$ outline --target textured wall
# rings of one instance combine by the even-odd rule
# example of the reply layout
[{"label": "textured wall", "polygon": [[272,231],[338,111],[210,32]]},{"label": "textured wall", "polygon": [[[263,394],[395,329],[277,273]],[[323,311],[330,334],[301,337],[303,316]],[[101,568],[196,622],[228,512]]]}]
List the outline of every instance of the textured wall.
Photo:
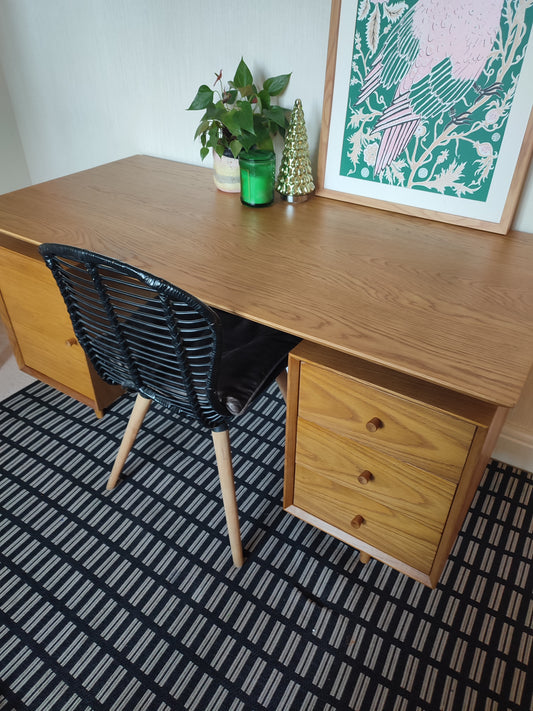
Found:
[{"label": "textured wall", "polygon": [[268,76],[293,71],[293,76],[281,103],[291,108],[296,97],[302,99],[313,152],[317,150],[328,35],[329,3],[323,0],[271,0],[267,3],[161,0],[0,0],[0,61],[4,71],[33,183],[135,153],[146,153],[192,163],[199,162],[199,146],[192,141],[200,113],[185,111],[201,83],[211,83],[222,67],[226,78],[231,78],[242,55],[260,82]]},{"label": "textured wall", "polygon": [[0,194],[24,187],[30,183],[30,179],[10,98],[0,64]]}]

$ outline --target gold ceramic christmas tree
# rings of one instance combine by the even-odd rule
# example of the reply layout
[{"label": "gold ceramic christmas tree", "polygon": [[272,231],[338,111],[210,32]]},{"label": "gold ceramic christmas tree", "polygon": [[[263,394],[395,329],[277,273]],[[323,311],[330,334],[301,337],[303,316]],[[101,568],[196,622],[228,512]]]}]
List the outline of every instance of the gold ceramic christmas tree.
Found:
[{"label": "gold ceramic christmas tree", "polygon": [[292,203],[306,200],[313,192],[315,188],[312,175],[307,134],[301,100],[297,99],[294,105],[286,138],[278,175],[278,179],[276,187],[282,198]]}]

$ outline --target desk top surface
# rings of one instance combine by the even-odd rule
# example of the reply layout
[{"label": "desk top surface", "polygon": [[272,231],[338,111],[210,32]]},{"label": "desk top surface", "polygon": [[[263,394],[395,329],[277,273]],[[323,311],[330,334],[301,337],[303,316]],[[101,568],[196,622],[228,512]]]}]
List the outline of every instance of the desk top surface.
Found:
[{"label": "desk top surface", "polygon": [[316,197],[292,206],[278,200],[271,207],[259,209],[242,206],[238,197],[215,190],[210,169],[144,156],[136,156],[0,196],[0,233],[34,243],[57,242],[78,245],[125,261],[175,283],[210,304],[300,336],[304,338],[484,400],[506,406],[515,405],[533,362],[533,235],[514,233],[504,237]]}]

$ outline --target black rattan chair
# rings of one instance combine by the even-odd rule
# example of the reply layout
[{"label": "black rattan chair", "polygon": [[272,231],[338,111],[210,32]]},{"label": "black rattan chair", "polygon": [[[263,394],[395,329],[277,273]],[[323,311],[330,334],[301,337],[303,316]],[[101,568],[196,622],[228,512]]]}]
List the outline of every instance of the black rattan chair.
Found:
[{"label": "black rattan chair", "polygon": [[78,248],[55,244],[42,244],[40,251],[56,280],[69,312],[76,337],[100,376],[138,394],[107,485],[108,490],[115,487],[149,406],[154,401],[175,412],[196,419],[212,432],[233,560],[236,566],[244,564],[230,448],[228,425],[235,416],[239,415],[276,379],[285,397],[286,391],[286,364],[288,352],[298,342],[297,338],[233,315],[211,309],[193,296],[173,285],[143,271],[113,259]]}]

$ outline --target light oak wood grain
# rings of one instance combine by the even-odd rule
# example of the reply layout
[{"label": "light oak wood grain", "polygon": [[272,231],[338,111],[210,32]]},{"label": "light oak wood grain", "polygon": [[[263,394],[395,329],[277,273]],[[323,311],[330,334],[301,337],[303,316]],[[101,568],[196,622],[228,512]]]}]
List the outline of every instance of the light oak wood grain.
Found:
[{"label": "light oak wood grain", "polygon": [[[461,473],[475,429],[473,424],[432,408],[430,403],[414,403],[367,384],[359,383],[341,373],[334,373],[319,366],[303,363],[301,368],[299,416],[333,432],[417,466],[434,472],[453,481],[457,481]],[[368,431],[366,424],[375,418],[383,424],[375,431]]]},{"label": "light oak wood grain", "polygon": [[406,374],[506,407],[515,405],[533,360],[533,238],[514,232],[505,237],[316,197],[294,207],[277,200],[269,209],[243,207],[238,197],[215,191],[210,170],[139,155],[0,197],[0,233],[37,243],[48,241],[76,244],[128,261],[175,283],[213,305]]},{"label": "light oak wood grain", "polygon": [[[436,586],[478,486],[492,448],[505,419],[506,409],[454,394],[395,373],[388,378],[384,369],[303,341],[289,356],[289,369],[284,498],[284,509],[360,550],[365,561],[369,555],[390,565],[431,587]],[[384,424],[371,433],[364,425],[370,414],[378,407],[379,421]],[[379,434],[387,434],[387,438],[375,439]],[[418,538],[414,545],[409,536]]]},{"label": "light oak wood grain", "polygon": [[[401,560],[425,573],[430,572],[440,538],[440,533],[433,528],[425,525],[420,521],[404,515],[395,506],[390,506],[355,492],[351,487],[345,487],[327,477],[323,477],[307,467],[297,464],[294,491],[294,505],[320,518],[363,541]],[[363,517],[363,523],[355,530],[351,522],[357,515]]]},{"label": "light oak wood grain", "polygon": [[118,386],[109,385],[99,378],[76,339],[67,310],[51,273],[38,256],[0,247],[0,289],[2,304],[2,315],[7,327],[19,367],[26,372],[60,389],[94,408],[97,415],[102,417],[104,409],[123,392]]},{"label": "light oak wood grain", "polygon": [[359,550],[360,555],[362,552],[365,559],[372,557],[407,575],[429,587],[435,587],[436,583],[432,581],[430,574],[421,572],[418,568],[408,565],[397,558],[388,554],[351,534],[344,531],[337,527],[332,525],[308,512],[293,505],[286,507],[287,512],[316,527],[328,534]]},{"label": "light oak wood grain", "polygon": [[64,305],[58,295],[57,287],[48,270],[43,263],[30,259],[8,250],[0,249],[0,279],[4,301],[12,321],[16,326],[17,339],[24,363],[30,367],[47,372],[71,387],[77,383],[81,392],[88,395],[92,388],[85,355],[75,338],[70,319]]},{"label": "light oak wood grain", "polygon": [[[31,276],[37,264],[36,247],[43,241],[77,245],[126,261],[180,286],[211,305],[294,334],[310,341],[291,358],[289,368],[285,508],[427,584],[435,585],[458,532],[508,408],[516,403],[533,361],[533,237],[512,232],[508,238],[322,198],[292,206],[279,201],[263,210],[244,207],[236,196],[215,191],[210,170],[143,156],[136,156],[0,197],[0,246],[23,260],[6,275],[0,306],[21,363],[45,336],[27,306],[39,303],[40,286],[28,302],[21,278],[27,259],[34,261],[26,273]],[[375,463],[393,457],[428,473],[418,495],[427,500],[429,487],[438,482],[436,523],[430,524],[413,515],[411,495],[394,483],[391,495],[356,494],[364,509],[353,511],[353,488],[328,475],[320,464],[315,471],[296,459],[298,417],[318,412],[318,425],[373,450]],[[54,375],[35,373],[44,380],[60,382],[68,376],[60,368]],[[457,481],[457,488],[445,518],[441,504]],[[371,434],[364,427],[372,417],[385,423]],[[320,377],[308,377],[310,363],[317,363]],[[15,336],[19,326],[25,342],[22,348]],[[341,447],[333,469],[346,458]],[[61,332],[61,341],[70,343],[73,335]],[[352,520],[364,519],[354,535]],[[39,284],[40,274],[28,281]]]},{"label": "light oak wood grain", "polygon": [[493,421],[488,429],[478,428],[474,437],[466,464],[450,509],[449,515],[430,575],[430,585],[435,586],[439,580],[442,570],[455,542],[484,473],[494,446],[505,420],[508,411],[504,408],[497,408],[494,414]]},{"label": "light oak wood grain", "polygon": [[[417,519],[440,532],[444,526],[455,491],[455,485],[448,480],[399,461],[379,451],[368,448],[300,419],[298,423],[298,435],[296,451],[296,463],[303,465],[319,474],[354,490],[354,495],[362,494],[402,513]],[[368,471],[371,475],[367,483],[361,484],[357,477],[364,471]]]}]

